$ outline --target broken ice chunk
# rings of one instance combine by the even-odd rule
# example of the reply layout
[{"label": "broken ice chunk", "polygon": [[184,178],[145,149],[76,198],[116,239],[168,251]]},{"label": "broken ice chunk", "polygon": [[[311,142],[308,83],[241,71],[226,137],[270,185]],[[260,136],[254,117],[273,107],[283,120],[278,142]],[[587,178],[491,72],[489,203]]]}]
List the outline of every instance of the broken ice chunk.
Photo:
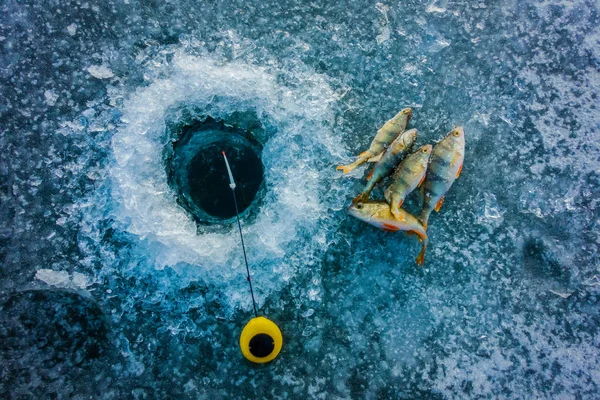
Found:
[{"label": "broken ice chunk", "polygon": [[77,29],[77,25],[74,23],[73,23],[66,27],[68,33],[70,36],[74,36],[76,33]]},{"label": "broken ice chunk", "polygon": [[106,79],[111,78],[115,75],[114,74],[109,68],[104,65],[95,65],[87,68],[87,71],[94,77],[98,79]]}]

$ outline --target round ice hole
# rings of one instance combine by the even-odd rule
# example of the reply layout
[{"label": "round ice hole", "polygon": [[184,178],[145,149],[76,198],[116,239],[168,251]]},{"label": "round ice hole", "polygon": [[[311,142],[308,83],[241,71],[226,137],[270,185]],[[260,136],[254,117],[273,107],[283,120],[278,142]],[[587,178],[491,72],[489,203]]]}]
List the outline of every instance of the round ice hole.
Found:
[{"label": "round ice hole", "polygon": [[[220,139],[200,149],[190,163],[188,169],[188,177],[189,195],[196,205],[210,215],[218,218],[227,219],[235,216],[235,207],[222,152],[226,153],[236,184],[236,194],[239,213],[246,210],[255,198],[263,179],[263,166],[258,154],[253,149],[251,143],[246,143],[244,138],[234,138],[230,136],[223,135]],[[216,135],[216,132],[206,131],[207,134]]]},{"label": "round ice hole", "polygon": [[252,140],[249,133],[214,122],[187,130],[181,140],[174,145],[174,155],[171,165],[172,185],[177,191],[179,203],[201,223],[214,223],[235,217],[235,207],[226,167],[222,153],[226,153],[236,185],[235,191],[239,213],[242,213],[253,204],[263,182],[264,170],[260,156],[262,148],[257,142]]}]

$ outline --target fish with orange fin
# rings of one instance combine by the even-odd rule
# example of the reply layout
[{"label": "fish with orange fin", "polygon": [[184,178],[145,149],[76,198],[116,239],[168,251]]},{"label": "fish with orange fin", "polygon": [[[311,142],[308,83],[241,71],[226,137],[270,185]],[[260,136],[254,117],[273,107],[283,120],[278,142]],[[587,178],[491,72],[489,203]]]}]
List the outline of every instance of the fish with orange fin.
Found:
[{"label": "fish with orange fin", "polygon": [[388,121],[379,129],[368,150],[362,153],[358,156],[357,160],[350,164],[336,167],[337,170],[342,170],[344,174],[348,173],[367,161],[374,162],[378,161],[387,147],[405,130],[408,123],[412,116],[412,108],[405,108]]},{"label": "fish with orange fin", "polygon": [[417,138],[417,129],[412,129],[404,132],[395,139],[385,151],[380,160],[375,165],[367,178],[368,181],[364,189],[353,201],[355,202],[360,201],[364,202],[368,200],[371,192],[377,183],[390,174],[398,164],[412,149]]},{"label": "fish with orange fin", "polygon": [[390,204],[390,210],[395,217],[400,218],[402,212],[400,208],[408,195],[424,182],[432,150],[432,146],[428,143],[420,148],[414,153],[405,158],[402,162],[396,169],[393,176],[393,183],[388,187],[384,193],[385,198]]},{"label": "fish with orange fin", "polygon": [[423,209],[419,219],[426,230],[428,225],[428,220],[433,210],[438,211],[442,205],[445,195],[460,174],[463,165],[465,148],[465,142],[464,131],[462,127],[456,127],[441,141],[433,148],[423,187]]},{"label": "fish with orange fin", "polygon": [[423,266],[424,261],[424,257],[428,241],[428,237],[425,230],[416,217],[409,213],[403,209],[399,209],[400,218],[396,218],[392,215],[389,205],[385,202],[380,202],[375,201],[371,202],[356,202],[351,205],[348,210],[349,214],[361,220],[379,228],[389,232],[404,231],[410,234],[416,234],[422,243],[422,248],[416,260],[417,265]]}]

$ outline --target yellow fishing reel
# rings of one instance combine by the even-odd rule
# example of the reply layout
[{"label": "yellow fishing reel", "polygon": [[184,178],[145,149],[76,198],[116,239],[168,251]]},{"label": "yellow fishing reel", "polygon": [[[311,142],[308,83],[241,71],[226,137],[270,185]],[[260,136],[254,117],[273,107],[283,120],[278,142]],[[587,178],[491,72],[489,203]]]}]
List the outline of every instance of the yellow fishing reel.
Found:
[{"label": "yellow fishing reel", "polygon": [[242,331],[240,338],[240,348],[244,357],[254,363],[266,363],[271,361],[277,357],[282,347],[283,341],[281,332],[275,323],[268,319],[262,316],[251,319],[246,325]]}]

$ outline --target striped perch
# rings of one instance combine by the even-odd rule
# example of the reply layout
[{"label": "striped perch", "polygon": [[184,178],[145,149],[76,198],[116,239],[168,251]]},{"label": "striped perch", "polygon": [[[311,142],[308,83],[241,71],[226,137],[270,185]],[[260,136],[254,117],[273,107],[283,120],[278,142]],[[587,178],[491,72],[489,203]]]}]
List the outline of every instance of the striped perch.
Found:
[{"label": "striped perch", "polygon": [[432,145],[428,144],[422,147],[402,161],[394,173],[392,184],[386,190],[384,194],[386,199],[390,205],[390,209],[393,215],[397,218],[401,218],[401,213],[400,209],[406,197],[419,186],[424,182],[426,172],[432,149]]},{"label": "striped perch", "polygon": [[434,147],[423,187],[423,209],[419,218],[426,230],[428,225],[428,220],[432,211],[439,211],[443,203],[445,195],[461,172],[463,164],[465,145],[464,131],[462,127],[456,127],[440,142]]},{"label": "striped perch", "polygon": [[395,115],[392,119],[388,121],[379,129],[368,150],[360,154],[357,160],[350,164],[336,167],[336,169],[341,171],[346,174],[366,162],[378,162],[386,148],[402,133],[404,132],[408,123],[412,116],[412,108],[405,108]]},{"label": "striped perch", "polygon": [[396,138],[392,143],[385,151],[383,155],[373,168],[367,177],[368,182],[364,189],[352,202],[363,201],[368,201],[371,192],[377,183],[389,175],[403,158],[412,151],[413,146],[417,138],[417,129],[412,129],[407,131],[406,131]]}]

